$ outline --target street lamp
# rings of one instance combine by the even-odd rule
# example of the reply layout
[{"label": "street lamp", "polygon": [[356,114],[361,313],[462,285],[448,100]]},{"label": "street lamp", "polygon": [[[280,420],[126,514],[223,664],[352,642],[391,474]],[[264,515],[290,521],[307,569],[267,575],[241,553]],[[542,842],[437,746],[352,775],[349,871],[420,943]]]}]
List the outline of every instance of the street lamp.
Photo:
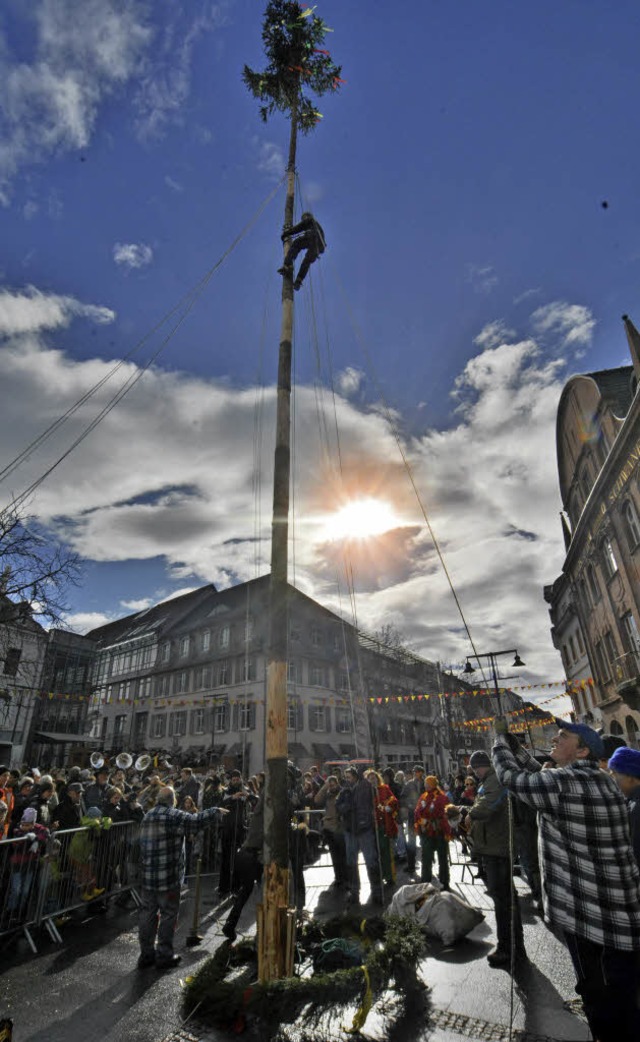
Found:
[{"label": "street lamp", "polygon": [[507,650],[494,651],[467,656],[466,663],[463,672],[468,675],[476,671],[476,667],[472,665],[470,660],[473,659],[480,664],[480,659],[488,659],[490,663],[492,672],[499,713],[501,714],[502,710],[501,707],[496,659],[501,656],[514,654],[514,659],[512,664],[514,668],[523,667],[525,664],[520,657],[517,649],[505,649]]}]

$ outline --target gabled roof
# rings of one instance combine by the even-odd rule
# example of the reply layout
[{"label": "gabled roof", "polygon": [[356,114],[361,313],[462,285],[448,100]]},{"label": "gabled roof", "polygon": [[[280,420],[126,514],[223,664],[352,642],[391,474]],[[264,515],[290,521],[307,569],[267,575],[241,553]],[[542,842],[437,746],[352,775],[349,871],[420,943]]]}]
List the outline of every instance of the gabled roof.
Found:
[{"label": "gabled roof", "polygon": [[102,647],[110,646],[124,641],[155,634],[175,625],[187,614],[209,596],[216,591],[212,583],[193,591],[165,601],[90,631],[85,635]]},{"label": "gabled roof", "polygon": [[634,372],[633,366],[622,366],[614,369],[610,369],[584,374],[595,381],[602,397],[609,405],[614,414],[619,417],[625,417],[633,399],[632,379]]}]

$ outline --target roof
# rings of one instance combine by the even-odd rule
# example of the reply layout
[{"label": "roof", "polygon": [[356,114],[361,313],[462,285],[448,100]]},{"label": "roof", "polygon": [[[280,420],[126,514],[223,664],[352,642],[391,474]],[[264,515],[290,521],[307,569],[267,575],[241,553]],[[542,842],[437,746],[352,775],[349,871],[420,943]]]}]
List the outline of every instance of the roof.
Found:
[{"label": "roof", "polygon": [[212,593],[217,592],[212,583],[182,595],[168,600],[90,631],[85,635],[103,647],[115,644],[125,639],[129,640],[147,635],[168,625],[172,625]]},{"label": "roof", "polygon": [[583,374],[595,381],[602,397],[609,405],[616,416],[625,417],[633,400],[632,379],[634,373],[633,366],[623,366],[618,368],[599,371]]}]

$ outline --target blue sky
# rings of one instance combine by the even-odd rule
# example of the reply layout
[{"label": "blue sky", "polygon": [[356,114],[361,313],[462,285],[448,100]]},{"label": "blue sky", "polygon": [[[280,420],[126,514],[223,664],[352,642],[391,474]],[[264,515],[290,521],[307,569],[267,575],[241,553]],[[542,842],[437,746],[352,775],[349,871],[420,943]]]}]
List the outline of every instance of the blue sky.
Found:
[{"label": "blue sky", "polygon": [[[639,81],[637,3],[589,2],[399,4],[323,1],[316,10],[334,30],[326,40],[347,84],[318,105],[325,117],[314,134],[300,141],[298,168],[304,198],[325,227],[329,248],[296,302],[296,579],[303,588],[334,608],[345,598],[339,547],[327,539],[326,518],[353,496],[373,496],[393,505],[398,524],[366,542],[350,543],[360,623],[371,630],[390,620],[427,657],[460,663],[469,649],[400,458],[386,409],[392,410],[423,501],[447,559],[479,649],[518,645],[532,681],[561,677],[541,590],[559,574],[562,551],[554,444],[555,407],[569,374],[628,363],[621,313],[640,319],[636,118]],[[7,0],[0,14],[0,338],[3,457],[8,460],[122,358],[221,256],[280,179],[288,127],[279,117],[264,125],[240,79],[244,62],[260,68],[262,0],[175,3],[164,0]],[[251,579],[267,562],[271,436],[279,315],[282,189],[219,270],[149,375],[37,492],[29,507],[87,559],[84,585],[74,592],[70,621],[81,628],[189,586]],[[4,503],[38,476],[92,418],[97,405],[85,408],[2,486]],[[323,445],[321,430],[338,426],[345,471],[337,476],[337,445]],[[321,393],[333,375],[337,398]],[[254,438],[258,420],[264,424],[259,453]],[[158,340],[132,358],[142,364]]]}]

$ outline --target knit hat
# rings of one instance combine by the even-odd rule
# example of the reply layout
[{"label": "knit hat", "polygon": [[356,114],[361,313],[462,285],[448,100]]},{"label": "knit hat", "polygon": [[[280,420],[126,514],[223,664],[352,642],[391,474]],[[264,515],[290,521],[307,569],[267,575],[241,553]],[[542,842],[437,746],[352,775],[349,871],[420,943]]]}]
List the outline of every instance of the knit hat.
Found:
[{"label": "knit hat", "polygon": [[601,736],[592,728],[587,725],[579,723],[577,724],[569,722],[556,718],[555,723],[560,729],[577,734],[584,744],[589,750],[594,758],[598,760],[605,758],[605,750]]},{"label": "knit hat", "polygon": [[615,735],[603,735],[602,740],[604,751],[603,759],[609,760],[617,749],[622,747],[626,747],[627,744],[625,740],[619,736]]},{"label": "knit hat", "polygon": [[609,769],[634,778],[640,779],[640,750],[633,749],[624,747],[620,747],[614,751],[608,765]]},{"label": "knit hat", "polygon": [[471,755],[469,762],[469,764],[472,769],[492,766],[492,762],[488,754],[483,750],[476,750]]},{"label": "knit hat", "polygon": [[100,809],[94,806],[89,808],[86,813],[86,817],[91,818],[102,818],[102,813]]},{"label": "knit hat", "polygon": [[37,810],[32,807],[26,807],[22,815],[21,823],[32,824],[36,822],[37,818]]},{"label": "knit hat", "polygon": [[82,769],[79,774],[79,780],[82,782],[87,782],[91,781],[92,777],[91,772],[87,769]]}]

